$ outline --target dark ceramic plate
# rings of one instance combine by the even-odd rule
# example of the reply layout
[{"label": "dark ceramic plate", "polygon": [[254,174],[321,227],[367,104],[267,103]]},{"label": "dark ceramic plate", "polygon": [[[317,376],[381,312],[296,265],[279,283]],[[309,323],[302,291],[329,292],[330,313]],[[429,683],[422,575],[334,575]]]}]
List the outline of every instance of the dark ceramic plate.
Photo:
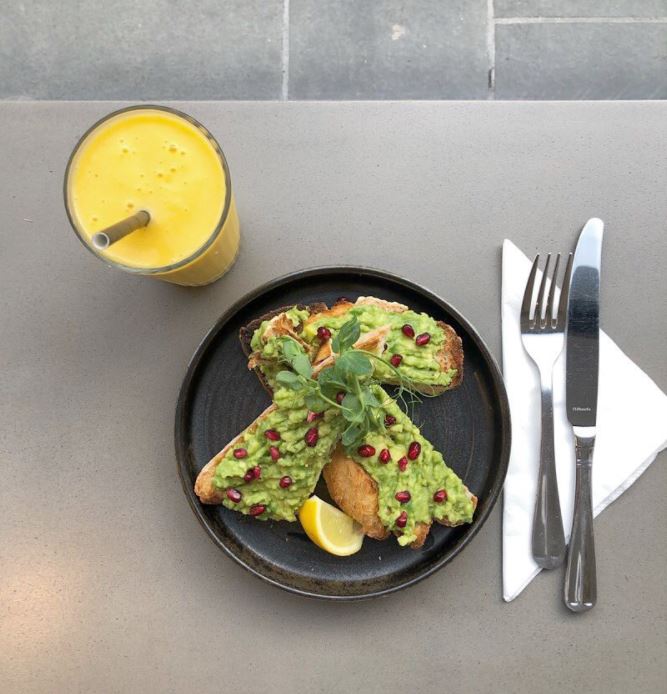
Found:
[{"label": "dark ceramic plate", "polygon": [[[177,405],[175,439],[180,476],[190,505],[203,527],[220,548],[249,571],[275,585],[302,595],[334,599],[356,599],[382,595],[412,585],[445,565],[469,543],[484,523],[499,495],[506,474],[510,444],[510,421],[506,393],[497,365],[475,330],[459,313],[439,297],[413,283],[381,271],[352,267],[310,269],[275,280],[246,296],[224,314],[201,343],[189,365]],[[360,295],[369,295],[404,304],[451,324],[462,338],[465,360],[463,384],[459,388],[418,404],[417,417],[425,436],[443,453],[446,461],[480,499],[472,524],[451,529],[434,524],[423,549],[400,548],[394,538],[381,542],[366,538],[360,553],[342,559],[323,552],[308,539],[297,522],[262,522],[227,509],[202,505],[192,490],[196,476],[209,459],[266,408],[271,401],[252,371],[248,371],[238,337],[239,327],[272,309],[290,304],[322,301],[330,304],[341,295],[353,300]],[[321,479],[315,493],[329,501],[325,485]]]}]

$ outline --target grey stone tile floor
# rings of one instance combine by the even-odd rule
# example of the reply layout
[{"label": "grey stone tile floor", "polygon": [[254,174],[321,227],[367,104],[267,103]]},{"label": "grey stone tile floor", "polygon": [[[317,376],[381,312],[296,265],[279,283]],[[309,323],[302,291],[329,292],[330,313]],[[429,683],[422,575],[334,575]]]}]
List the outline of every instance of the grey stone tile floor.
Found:
[{"label": "grey stone tile floor", "polygon": [[210,99],[667,99],[667,0],[197,0],[117,0],[105,3],[99,0],[0,0],[0,99],[116,99],[139,100]]}]

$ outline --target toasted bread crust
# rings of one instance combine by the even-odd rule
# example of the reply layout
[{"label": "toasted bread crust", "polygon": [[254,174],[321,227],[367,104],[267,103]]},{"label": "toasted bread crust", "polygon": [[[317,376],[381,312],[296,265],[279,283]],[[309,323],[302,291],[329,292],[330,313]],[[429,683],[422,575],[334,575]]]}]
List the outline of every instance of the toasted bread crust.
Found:
[{"label": "toasted bread crust", "polygon": [[374,297],[361,296],[357,300],[354,305],[367,305],[376,306],[390,313],[402,313],[409,310],[408,306],[395,302],[388,301]]}]

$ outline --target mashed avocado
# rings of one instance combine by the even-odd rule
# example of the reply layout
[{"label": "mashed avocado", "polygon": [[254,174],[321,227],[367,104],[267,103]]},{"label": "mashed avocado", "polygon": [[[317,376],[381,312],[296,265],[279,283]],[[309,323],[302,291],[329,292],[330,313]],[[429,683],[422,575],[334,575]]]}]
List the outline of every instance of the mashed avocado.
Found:
[{"label": "mashed avocado", "polygon": [[[414,533],[416,524],[444,519],[453,524],[471,522],[474,510],[473,505],[460,478],[446,465],[441,454],[423,437],[418,428],[400,408],[380,387],[375,386],[376,395],[383,403],[385,413],[395,418],[395,423],[383,433],[371,433],[366,436],[364,443],[376,451],[368,458],[359,454],[360,449],[348,450],[348,454],[374,479],[378,486],[379,504],[378,514],[386,528],[402,532],[397,541],[403,546],[417,539]],[[418,443],[421,450],[414,460],[409,458],[410,444]],[[402,529],[395,522],[404,511],[407,515],[407,523]],[[408,502],[402,503],[396,499],[396,494],[407,491],[410,497]],[[381,462],[380,454],[385,448],[390,452],[391,460],[386,463]],[[399,461],[404,458],[408,459],[404,470],[400,470]],[[438,492],[446,498],[438,502],[433,497]]]},{"label": "mashed avocado", "polygon": [[[229,449],[216,468],[214,486],[227,491],[222,503],[227,507],[259,518],[294,521],[296,512],[311,494],[320,476],[322,468],[330,459],[332,449],[344,430],[344,421],[335,408],[323,413],[322,417],[311,422],[307,421],[308,411],[304,403],[302,394],[289,389],[277,389],[274,394],[275,409],[266,417],[261,419],[254,430],[246,432],[238,442]],[[306,434],[311,431],[309,441],[313,444],[313,428],[317,433],[314,445],[307,445]],[[279,439],[275,440],[267,437],[266,431],[277,432]],[[247,479],[259,467],[259,476]]]}]

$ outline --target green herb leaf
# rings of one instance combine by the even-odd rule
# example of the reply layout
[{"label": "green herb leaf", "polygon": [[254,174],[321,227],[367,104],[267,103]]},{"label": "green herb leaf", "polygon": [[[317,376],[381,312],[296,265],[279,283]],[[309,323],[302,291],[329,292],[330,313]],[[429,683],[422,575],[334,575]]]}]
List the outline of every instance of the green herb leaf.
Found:
[{"label": "green herb leaf", "polygon": [[306,395],[305,400],[306,407],[313,412],[322,412],[330,406],[315,392],[311,392]]},{"label": "green herb leaf", "polygon": [[320,386],[323,387],[335,377],[335,373],[333,367],[329,366],[321,370],[318,376],[317,380]]},{"label": "green herb leaf", "polygon": [[276,382],[281,386],[289,388],[293,390],[298,390],[302,388],[303,384],[300,378],[293,372],[284,370],[279,372],[276,376]]},{"label": "green herb leaf", "polygon": [[348,392],[343,399],[342,403],[343,410],[342,412],[344,417],[347,421],[362,424],[364,420],[364,407],[362,403],[356,395]]},{"label": "green herb leaf", "polygon": [[356,424],[350,424],[343,433],[342,438],[342,442],[345,447],[352,447],[356,443],[360,442],[363,434],[361,428]]},{"label": "green herb leaf", "polygon": [[282,350],[285,359],[290,362],[298,355],[304,353],[300,347],[293,339],[288,337],[284,337],[281,342]]},{"label": "green herb leaf", "polygon": [[339,354],[351,348],[359,338],[360,334],[360,326],[356,317],[353,317],[342,325],[338,332],[334,337],[332,341],[332,349]]},{"label": "green herb leaf", "polygon": [[291,365],[295,372],[305,378],[310,378],[312,374],[312,367],[309,358],[305,354],[301,352],[291,359]]},{"label": "green herb leaf", "polygon": [[337,360],[336,367],[348,377],[351,375],[360,377],[372,375],[373,370],[373,366],[369,358],[363,352],[354,350],[343,353]]},{"label": "green herb leaf", "polygon": [[338,392],[342,391],[346,392],[348,388],[347,384],[343,381],[339,379],[339,375],[337,371],[334,367],[327,367],[321,371],[317,379],[317,381],[320,391],[327,397],[331,399],[335,398]]},{"label": "green herb leaf", "polygon": [[305,353],[299,344],[291,338],[284,338],[281,342],[282,353],[284,358],[296,373],[308,379],[312,376],[312,368],[309,357]]}]

